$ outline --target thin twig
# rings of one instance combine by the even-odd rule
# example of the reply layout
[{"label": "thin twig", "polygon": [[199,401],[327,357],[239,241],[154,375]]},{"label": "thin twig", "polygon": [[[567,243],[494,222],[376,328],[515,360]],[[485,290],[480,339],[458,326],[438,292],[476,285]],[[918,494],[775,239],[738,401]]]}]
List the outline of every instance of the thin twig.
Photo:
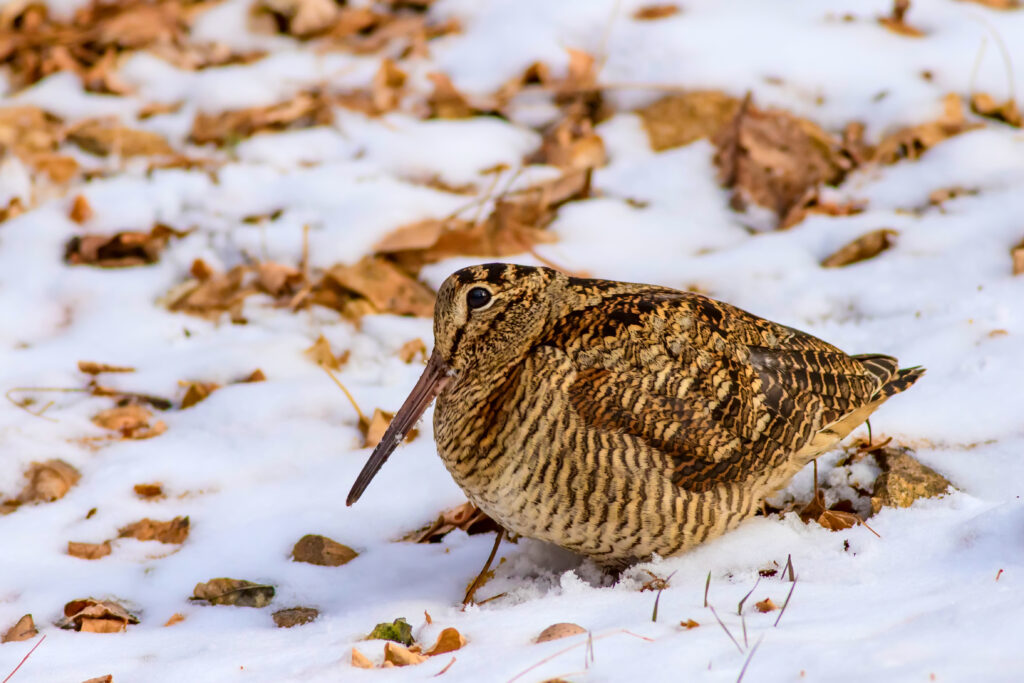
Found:
[{"label": "thin twig", "polygon": [[728,636],[736,646],[741,654],[745,651],[743,649],[717,614],[717,613],[713,606],[709,606],[709,608],[716,619]]},{"label": "thin twig", "polygon": [[789,603],[796,586],[796,580],[795,577],[792,583],[791,588],[783,605],[777,618],[773,626],[774,627],[778,625]]},{"label": "thin twig", "polygon": [[[525,675],[531,671],[564,654],[576,648],[586,644],[589,641],[581,641],[565,648],[553,654],[546,657],[517,674],[506,682],[512,683]],[[621,629],[593,638],[592,641],[597,641],[620,633],[627,635],[649,642],[655,642],[652,638],[645,637],[625,629]]]},{"label": "thin twig", "polygon": [[793,566],[792,562],[791,553],[787,557],[787,562],[783,572],[784,576],[787,570],[789,573],[789,579],[791,582],[795,582],[795,575]]},{"label": "thin twig", "polygon": [[709,607],[708,600],[708,596],[711,578],[711,571],[709,570],[706,581],[705,589],[704,594],[704,606],[705,608]]},{"label": "thin twig", "polygon": [[744,647],[749,647],[748,634],[746,625],[745,620],[745,615],[740,614],[741,618],[741,622],[744,641]]},{"label": "thin twig", "polygon": [[737,679],[737,683],[741,683],[742,680],[751,660],[764,638],[764,635],[762,635],[750,651],[742,668]]},{"label": "thin twig", "polygon": [[321,366],[324,370],[345,395],[348,399],[355,410],[361,424],[369,422],[358,405],[353,396],[340,380],[334,375],[331,369],[325,366]]},{"label": "thin twig", "polygon": [[464,607],[470,603],[477,589],[483,582],[483,580],[491,565],[496,555],[499,546],[505,532],[504,527],[499,527],[496,536],[494,544],[482,570],[473,581],[466,593],[463,602]]},{"label": "thin twig", "polygon": [[3,681],[2,683],[8,683],[15,674],[34,652],[42,643],[46,639],[45,633],[40,639],[29,651],[18,664]]}]

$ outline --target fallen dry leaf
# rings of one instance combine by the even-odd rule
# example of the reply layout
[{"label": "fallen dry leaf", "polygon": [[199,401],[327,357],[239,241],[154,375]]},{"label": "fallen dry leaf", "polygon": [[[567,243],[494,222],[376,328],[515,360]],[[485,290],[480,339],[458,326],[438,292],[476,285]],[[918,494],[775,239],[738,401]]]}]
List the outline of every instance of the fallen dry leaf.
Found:
[{"label": "fallen dry leaf", "polygon": [[349,547],[324,536],[309,534],[301,538],[295,545],[292,552],[292,559],[297,562],[303,562],[321,566],[340,566],[346,564],[357,557],[358,553]]},{"label": "fallen dry leaf", "polygon": [[833,268],[845,266],[873,258],[894,245],[894,238],[898,235],[897,231],[890,229],[879,229],[861,236],[844,246],[821,262],[821,266],[827,268]]},{"label": "fallen dry leaf", "polygon": [[102,675],[104,676],[94,677],[82,682],[85,683],[113,683],[113,678],[112,674]]},{"label": "fallen dry leaf", "polygon": [[906,15],[910,8],[910,0],[894,0],[892,10],[890,16],[878,18],[878,22],[891,31],[900,35],[911,37],[922,37],[924,32],[906,23]]},{"label": "fallen dry leaf", "polygon": [[138,484],[134,485],[133,489],[136,495],[143,499],[155,498],[163,496],[162,484],[158,483],[152,484]]},{"label": "fallen dry leaf", "polygon": [[338,370],[348,361],[349,353],[347,350],[340,355],[336,356],[331,349],[330,342],[321,334],[313,345],[303,352],[306,357],[321,367],[333,370]]},{"label": "fallen dry leaf", "polygon": [[989,94],[979,93],[971,96],[970,103],[971,110],[979,115],[1001,121],[1009,125],[1020,128],[1024,124],[1024,120],[1015,100],[1011,98],[998,104]]},{"label": "fallen dry leaf", "polygon": [[172,544],[179,544],[184,542],[189,534],[190,524],[189,517],[177,517],[168,521],[158,521],[146,518],[121,528],[118,533],[120,538],[130,537],[142,541],[155,541]]},{"label": "fallen dry leaf", "polygon": [[233,321],[243,321],[241,313],[245,297],[258,291],[256,287],[248,284],[250,269],[245,266],[236,266],[225,273],[215,273],[202,261],[197,259],[193,264],[191,271],[193,278],[180,285],[167,295],[166,302],[168,309],[215,320],[223,313],[230,313]]},{"label": "fallen dry leaf", "polygon": [[420,543],[433,543],[440,542],[447,534],[456,529],[461,529],[469,535],[498,531],[498,524],[472,503],[468,502],[442,512],[434,522],[403,537],[402,540]]},{"label": "fallen dry leaf", "polygon": [[331,268],[325,276],[344,289],[352,291],[369,301],[377,312],[424,317],[433,317],[434,292],[390,261],[376,256],[367,256],[352,266],[338,265]]},{"label": "fallen dry leaf", "polygon": [[780,110],[759,110],[751,104],[748,97],[738,108],[732,121],[718,132],[715,138],[717,149],[715,156],[720,181],[725,187],[733,189],[732,205],[738,209],[751,202],[774,211],[781,227],[791,225],[793,220],[785,220],[792,210],[807,201],[807,197],[822,184],[837,184],[852,167],[852,161],[845,155],[841,143],[812,122]]},{"label": "fallen dry leaf", "polygon": [[0,207],[0,223],[25,213],[26,209],[20,198],[16,196],[9,199],[7,205],[4,207]]},{"label": "fallen dry leaf", "polygon": [[906,448],[887,447],[872,452],[883,471],[875,481],[871,501],[872,514],[877,513],[883,507],[908,507],[918,499],[938,496],[946,493],[952,486],[951,482],[937,472],[916,460]]},{"label": "fallen dry leaf", "polygon": [[374,668],[373,662],[353,646],[351,654],[351,663],[353,667],[366,669],[370,669]]},{"label": "fallen dry leaf", "polygon": [[678,5],[672,4],[654,4],[641,7],[634,11],[632,15],[633,19],[640,21],[647,21],[665,18],[676,15],[681,11]]},{"label": "fallen dry leaf", "polygon": [[541,643],[585,633],[585,629],[575,623],[555,623],[543,630],[534,642]]},{"label": "fallen dry leaf", "polygon": [[304,279],[303,273],[294,267],[272,262],[261,262],[256,266],[257,283],[262,290],[273,297],[292,296],[297,292],[299,286],[303,283]]},{"label": "fallen dry leaf", "polygon": [[701,625],[693,619],[687,619],[686,621],[680,622],[680,626],[685,629],[688,630],[699,627]]},{"label": "fallen dry leaf", "polygon": [[25,641],[38,635],[38,631],[34,625],[34,621],[31,614],[27,614],[23,616],[0,637],[0,643],[15,642]]},{"label": "fallen dry leaf", "polygon": [[292,99],[273,105],[221,112],[214,114],[198,113],[195,118],[189,140],[198,145],[212,143],[220,146],[229,145],[264,131],[276,131],[300,129],[331,124],[333,120],[331,103],[323,93],[317,90],[297,93]]},{"label": "fallen dry leaf", "polygon": [[1012,267],[1012,271],[1013,275],[1019,275],[1024,273],[1024,240],[1023,240],[1011,249]]},{"label": "fallen dry leaf", "polygon": [[57,459],[52,459],[41,463],[32,463],[25,475],[27,482],[17,498],[18,503],[51,502],[60,499],[78,482],[81,476],[77,469],[65,461]]},{"label": "fallen dry leaf", "polygon": [[212,393],[221,387],[219,384],[206,382],[186,382],[187,388],[181,404],[181,409],[186,409],[204,400]]},{"label": "fallen dry leaf", "polygon": [[385,643],[384,652],[384,661],[399,667],[420,664],[429,658],[419,653],[413,652],[399,644],[390,641]]},{"label": "fallen dry leaf", "polygon": [[156,263],[171,237],[179,237],[185,234],[166,226],[158,224],[148,232],[130,231],[120,232],[113,235],[85,235],[72,237],[65,246],[65,261],[72,265],[90,265],[108,268],[129,267]]},{"label": "fallen dry leaf", "polygon": [[256,383],[266,381],[266,376],[261,369],[256,369],[246,377],[238,381],[237,383]]},{"label": "fallen dry leaf", "polygon": [[935,121],[904,128],[884,137],[875,149],[872,159],[880,163],[889,164],[905,159],[916,159],[929,149],[949,138],[964,132],[978,128],[981,124],[970,123],[966,120],[961,99],[958,95],[952,93],[945,96],[943,100],[943,114]]},{"label": "fallen dry leaf", "polygon": [[[375,447],[379,443],[391,421],[394,417],[394,413],[375,408],[372,417],[368,420],[361,416],[358,426],[363,436],[362,448],[368,448]],[[403,442],[412,442],[419,434],[418,429],[414,429],[409,430]]]},{"label": "fallen dry leaf", "polygon": [[92,420],[97,426],[120,433],[121,437],[125,439],[148,439],[159,435],[166,431],[166,423],[158,420],[151,423],[152,413],[142,406],[135,404],[126,405],[105,410],[93,417]]},{"label": "fallen dry leaf", "polygon": [[89,361],[78,361],[77,365],[80,372],[91,375],[96,375],[104,373],[128,373],[135,372],[135,368],[124,366],[117,366],[104,363]]},{"label": "fallen dry leaf", "polygon": [[273,586],[254,583],[249,581],[226,578],[216,578],[203,583],[197,583],[190,599],[206,601],[213,605],[225,605],[263,608],[270,604],[275,594],[275,590]]},{"label": "fallen dry leaf", "polygon": [[90,560],[100,559],[111,554],[112,549],[109,541],[105,541],[101,543],[92,543],[68,542],[68,547],[67,551],[69,555],[83,559]]},{"label": "fallen dry leaf", "polygon": [[98,600],[91,598],[70,601],[64,608],[64,617],[57,624],[60,628],[85,632],[104,633],[112,633],[124,631],[129,624],[136,624],[140,621],[120,604],[110,600]]},{"label": "fallen dry leaf", "polygon": [[425,359],[427,355],[427,351],[425,343],[419,338],[415,338],[402,345],[398,352],[398,357],[405,363],[410,363],[415,359],[417,355]]},{"label": "fallen dry leaf", "polygon": [[437,639],[434,645],[429,648],[424,654],[427,656],[434,656],[458,650],[466,644],[466,640],[457,629],[449,627],[442,630]]},{"label": "fallen dry leaf", "polygon": [[1010,10],[1020,8],[1022,5],[1020,0],[962,0],[960,1],[972,2],[989,7],[990,8],[1002,10]]},{"label": "fallen dry leaf", "polygon": [[840,510],[826,510],[821,513],[817,520],[819,525],[831,531],[840,531],[857,525],[863,523],[862,519],[854,513]]},{"label": "fallen dry leaf", "polygon": [[175,613],[164,623],[164,627],[169,627],[180,623],[185,620],[185,616],[180,613]]},{"label": "fallen dry leaf", "polygon": [[773,611],[777,609],[777,607],[769,597],[755,603],[755,608],[758,612],[765,613]]},{"label": "fallen dry leaf", "polygon": [[433,72],[426,75],[433,85],[433,91],[426,102],[430,112],[429,118],[456,119],[471,117],[479,112],[470,104],[465,96],[456,89],[447,75],[439,72]]},{"label": "fallen dry leaf", "polygon": [[93,209],[84,195],[79,194],[74,197],[69,213],[69,218],[78,224],[82,224],[89,220],[93,215]]},{"label": "fallen dry leaf", "polygon": [[96,120],[89,120],[76,125],[67,131],[67,139],[87,152],[100,156],[115,155],[125,157],[172,154],[173,150],[164,137],[156,133],[131,128]]},{"label": "fallen dry leaf", "polygon": [[733,121],[740,106],[740,100],[719,91],[693,91],[685,93],[667,96],[637,111],[647,133],[652,150],[659,151],[688,144],[702,138],[713,138],[726,126]]},{"label": "fallen dry leaf", "polygon": [[276,626],[280,628],[288,628],[312,622],[320,615],[318,609],[307,607],[293,607],[280,610],[273,613],[272,617]]},{"label": "fallen dry leaf", "polygon": [[980,193],[980,188],[968,188],[960,186],[951,186],[937,189],[929,193],[928,202],[932,205],[941,205],[946,202],[964,196],[974,196]]}]

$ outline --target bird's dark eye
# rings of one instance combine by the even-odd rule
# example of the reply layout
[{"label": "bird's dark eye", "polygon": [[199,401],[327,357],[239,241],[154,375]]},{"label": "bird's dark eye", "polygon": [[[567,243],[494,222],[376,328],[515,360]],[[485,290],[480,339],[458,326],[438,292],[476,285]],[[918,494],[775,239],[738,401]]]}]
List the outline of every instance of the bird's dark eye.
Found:
[{"label": "bird's dark eye", "polygon": [[480,287],[474,287],[467,292],[467,303],[470,309],[480,309],[487,305],[491,300],[491,294],[487,289]]}]

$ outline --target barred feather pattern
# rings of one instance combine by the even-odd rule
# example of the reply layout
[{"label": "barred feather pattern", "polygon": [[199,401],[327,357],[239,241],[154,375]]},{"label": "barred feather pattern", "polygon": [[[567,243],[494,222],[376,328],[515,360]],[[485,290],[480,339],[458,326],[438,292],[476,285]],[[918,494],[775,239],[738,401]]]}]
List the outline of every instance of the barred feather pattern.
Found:
[{"label": "barred feather pattern", "polygon": [[[439,453],[454,478],[472,501],[513,533],[549,541],[616,568],[648,557],[676,555],[736,527],[805,465],[840,441],[888,398],[909,388],[923,373],[921,368],[899,369],[895,358],[878,354],[852,356],[817,338],[698,294],[647,285],[568,277],[550,269],[489,263],[457,271],[441,287],[435,319],[435,344],[456,376],[438,398],[433,422]],[[481,285],[493,293],[494,304],[480,313],[465,308],[465,291]]]}]

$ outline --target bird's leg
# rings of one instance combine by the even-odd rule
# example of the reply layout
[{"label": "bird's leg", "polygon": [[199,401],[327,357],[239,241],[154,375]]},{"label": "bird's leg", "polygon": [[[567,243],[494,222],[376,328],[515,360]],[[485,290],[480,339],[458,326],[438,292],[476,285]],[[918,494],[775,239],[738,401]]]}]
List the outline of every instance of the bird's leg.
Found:
[{"label": "bird's leg", "polygon": [[482,570],[470,585],[465,595],[463,602],[464,606],[470,604],[473,600],[475,592],[484,581],[487,573],[495,557],[501,541],[505,533],[505,528],[499,526],[493,546]]}]

